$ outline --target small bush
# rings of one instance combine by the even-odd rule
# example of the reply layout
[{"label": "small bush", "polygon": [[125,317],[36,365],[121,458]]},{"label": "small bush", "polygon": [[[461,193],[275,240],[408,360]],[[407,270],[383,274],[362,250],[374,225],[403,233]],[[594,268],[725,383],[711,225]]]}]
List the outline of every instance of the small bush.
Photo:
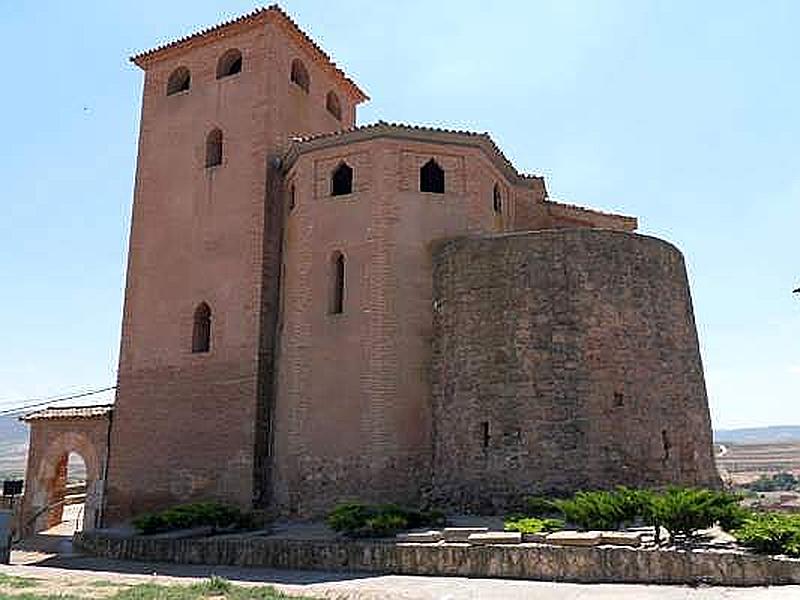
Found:
[{"label": "small bush", "polygon": [[670,488],[665,491],[652,496],[646,517],[649,523],[655,526],[663,526],[673,538],[691,539],[701,529],[708,528],[719,522],[724,528],[733,528],[741,523],[745,517],[745,513],[739,505],[739,497],[729,493],[706,489],[682,488]]},{"label": "small bush", "polygon": [[326,522],[333,530],[354,537],[385,537],[393,535],[402,530],[419,527],[440,525],[444,523],[444,515],[437,511],[423,511],[411,509],[389,504],[385,505],[368,505],[357,503],[346,503],[338,506],[328,515]]},{"label": "small bush", "polygon": [[524,498],[524,513],[531,517],[546,517],[559,514],[561,512],[554,500],[545,496],[533,496]]},{"label": "small bush", "polygon": [[767,513],[752,513],[733,533],[738,542],[756,552],[764,554],[783,554],[794,557],[800,557],[800,515],[793,514]]},{"label": "small bush", "polygon": [[239,528],[248,524],[248,515],[235,507],[215,502],[202,502],[175,506],[158,513],[145,514],[133,519],[133,524],[141,534],[149,534],[201,526],[210,526],[215,529],[219,528],[234,527]]},{"label": "small bush", "polygon": [[599,490],[578,492],[570,499],[553,501],[555,505],[561,511],[567,521],[575,524],[584,529],[598,529],[602,530],[617,529],[627,523],[632,523],[645,514],[651,501],[652,493],[642,490],[635,490],[623,487],[619,487],[612,491]]},{"label": "small bush", "polygon": [[724,529],[730,531],[740,526],[749,515],[749,511],[740,506],[740,496],[708,489],[672,488],[659,492],[621,487],[608,491],[600,490],[578,492],[570,498],[561,500],[531,499],[531,513],[546,510],[551,505],[560,510],[565,520],[583,529],[612,530],[638,522],[644,522],[657,528],[662,525],[673,537],[690,538],[700,529],[708,528],[717,523]]},{"label": "small bush", "polygon": [[507,518],[504,522],[504,530],[509,531],[532,534],[537,533],[547,533],[559,530],[564,527],[564,522],[559,519],[517,516]]}]

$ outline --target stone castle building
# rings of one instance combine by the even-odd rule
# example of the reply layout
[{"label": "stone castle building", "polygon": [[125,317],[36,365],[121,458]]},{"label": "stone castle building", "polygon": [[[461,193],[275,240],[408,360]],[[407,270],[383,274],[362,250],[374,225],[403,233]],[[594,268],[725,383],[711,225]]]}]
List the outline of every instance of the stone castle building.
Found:
[{"label": "stone castle building", "polygon": [[103,522],[113,523],[144,511],[192,500],[211,499],[293,515],[314,515],[345,499],[499,509],[520,494],[616,485],[716,485],[708,405],[685,267],[679,250],[664,241],[636,234],[637,220],[551,201],[543,178],[518,172],[487,134],[385,123],[356,127],[356,108],[368,97],[280,8],[273,6],[132,57],[145,76],[116,403],[109,420],[109,446],[97,469]]}]

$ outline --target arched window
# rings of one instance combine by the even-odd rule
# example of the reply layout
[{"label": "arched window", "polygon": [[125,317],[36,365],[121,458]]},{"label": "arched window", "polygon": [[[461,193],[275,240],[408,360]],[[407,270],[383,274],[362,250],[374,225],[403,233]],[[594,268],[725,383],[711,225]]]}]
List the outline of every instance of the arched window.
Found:
[{"label": "arched window", "polygon": [[502,211],[502,197],[499,185],[495,183],[493,190],[493,211],[499,215]]},{"label": "arched window", "polygon": [[207,303],[201,302],[195,310],[194,317],[192,343],[192,353],[206,353],[210,351],[211,343],[211,309]]},{"label": "arched window", "polygon": [[302,61],[298,59],[294,59],[291,64],[291,82],[297,85],[307,93],[309,92],[310,84],[310,78],[307,70]]},{"label": "arched window", "polygon": [[329,91],[326,98],[326,107],[329,113],[339,120],[342,118],[341,105],[338,97],[333,91]]},{"label": "arched window", "polygon": [[237,49],[230,49],[223,54],[218,60],[216,78],[219,79],[242,72],[242,57],[241,52]]},{"label": "arched window", "polygon": [[208,135],[206,141],[206,168],[217,166],[222,163],[223,153],[223,136],[220,129],[213,129]]},{"label": "arched window", "polygon": [[334,196],[352,194],[353,170],[346,162],[341,162],[333,173],[331,180],[331,195]]},{"label": "arched window", "polygon": [[184,91],[188,91],[190,88],[191,77],[189,69],[183,66],[175,69],[170,75],[168,80],[166,94],[169,96]]},{"label": "arched window", "polygon": [[443,170],[436,161],[432,157],[420,170],[420,191],[443,194],[445,190],[445,175]]},{"label": "arched window", "polygon": [[333,254],[331,264],[332,277],[331,279],[330,314],[342,314],[344,306],[345,282],[345,258],[343,254],[337,251]]}]

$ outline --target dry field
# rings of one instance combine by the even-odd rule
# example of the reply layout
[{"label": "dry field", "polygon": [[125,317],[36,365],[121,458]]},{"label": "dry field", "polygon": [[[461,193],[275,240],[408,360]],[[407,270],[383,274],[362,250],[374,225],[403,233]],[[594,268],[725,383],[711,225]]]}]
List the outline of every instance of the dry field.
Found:
[{"label": "dry field", "polygon": [[724,481],[737,484],[745,483],[757,479],[760,474],[772,474],[780,472],[789,472],[800,476],[800,442],[776,442],[772,443],[749,444],[721,443],[715,444],[717,466]]}]

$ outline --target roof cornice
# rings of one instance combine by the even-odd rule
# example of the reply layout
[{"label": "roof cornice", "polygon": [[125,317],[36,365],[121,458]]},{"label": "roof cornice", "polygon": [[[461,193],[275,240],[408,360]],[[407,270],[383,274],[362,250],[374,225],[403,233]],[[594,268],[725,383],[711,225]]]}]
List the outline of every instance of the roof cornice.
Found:
[{"label": "roof cornice", "polygon": [[308,49],[318,62],[343,81],[355,102],[362,102],[369,99],[365,92],[337,66],[326,52],[296,24],[292,18],[276,4],[264,8],[260,8],[241,16],[201,30],[194,33],[131,56],[130,61],[145,70],[151,65],[172,55],[177,52],[184,51],[194,47],[207,44],[237,33],[268,23],[274,23],[281,27],[300,44]]},{"label": "roof cornice", "polygon": [[339,131],[299,137],[295,138],[284,156],[284,169],[288,170],[300,155],[316,150],[351,143],[361,142],[379,138],[387,138],[441,144],[450,144],[480,148],[499,170],[518,185],[532,187],[543,184],[543,177],[519,172],[487,133],[437,128],[378,121],[375,123]]}]

